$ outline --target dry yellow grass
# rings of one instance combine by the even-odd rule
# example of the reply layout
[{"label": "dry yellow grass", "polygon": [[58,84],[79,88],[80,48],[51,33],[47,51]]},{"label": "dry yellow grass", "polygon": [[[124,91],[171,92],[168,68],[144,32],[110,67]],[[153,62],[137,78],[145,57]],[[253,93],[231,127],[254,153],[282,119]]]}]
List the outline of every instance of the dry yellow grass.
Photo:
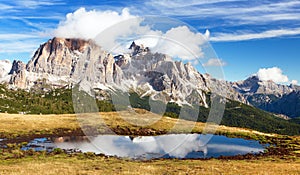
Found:
[{"label": "dry yellow grass", "polygon": [[[252,174],[256,174],[271,175],[275,174],[292,175],[300,174],[300,158],[283,160],[278,157],[261,158],[258,160],[233,160],[229,161],[223,160],[158,160],[145,162],[111,158],[97,157],[89,158],[82,156],[75,156],[71,157],[63,154],[54,156],[35,156],[18,159],[0,160],[0,174],[20,174],[24,175],[29,174],[214,174]],[[165,117],[158,116],[154,114],[138,110],[136,114],[129,111],[115,112],[108,112],[96,114],[68,115],[27,115],[5,114],[0,114],[0,133],[13,134],[27,134],[33,131],[50,131],[60,128],[64,128],[72,130],[79,129],[81,124],[100,127],[104,124],[111,128],[119,128],[140,129],[145,127],[155,130],[165,130],[171,132],[188,132],[192,129],[193,132],[202,132],[205,125],[204,123],[197,123]],[[217,129],[218,132],[225,133],[225,132],[249,135],[270,135],[247,129],[212,125],[209,130]],[[293,137],[299,141],[300,137]]]},{"label": "dry yellow grass", "polygon": [[0,114],[0,132],[7,133],[16,133],[20,132],[24,133],[32,131],[50,130],[60,128],[68,128],[72,129],[80,127],[79,126],[77,122],[76,117],[73,116],[75,115],[30,115],[8,114],[2,114],[4,113]]},{"label": "dry yellow grass", "polygon": [[92,159],[85,158],[71,157],[66,158],[63,154],[55,157],[39,158],[35,159],[29,158],[25,158],[18,160],[7,160],[0,163],[0,174],[12,174],[19,175],[44,174],[46,175],[55,174],[137,174],[141,175],[160,174],[209,174],[213,175],[218,174],[227,175],[237,175],[235,174],[248,175],[296,175],[300,173],[300,165],[299,161],[295,161],[269,160],[257,160],[251,161],[241,160],[237,161],[215,160],[208,160],[204,161],[198,160],[158,160],[145,162],[122,160],[114,158],[110,158],[96,157]]},{"label": "dry yellow grass", "polygon": [[152,113],[141,110],[136,110],[136,112],[129,111],[113,112],[103,112],[95,114],[82,114],[44,115],[31,115],[9,114],[0,114],[0,133],[7,135],[11,135],[15,134],[22,135],[27,135],[33,132],[44,131],[43,133],[52,131],[56,129],[62,128],[70,130],[76,130],[83,126],[88,126],[100,129],[104,127],[113,128],[125,128],[131,130],[138,130],[144,128],[148,128],[157,131],[163,131],[169,133],[182,133],[199,132],[197,133],[205,132],[209,133],[216,131],[223,133],[228,132],[233,133],[243,133],[249,135],[261,135],[276,136],[247,129],[232,127],[213,125],[209,125],[204,131],[204,129],[207,124],[199,122],[193,122],[179,119],[175,119],[167,117],[163,117]]}]

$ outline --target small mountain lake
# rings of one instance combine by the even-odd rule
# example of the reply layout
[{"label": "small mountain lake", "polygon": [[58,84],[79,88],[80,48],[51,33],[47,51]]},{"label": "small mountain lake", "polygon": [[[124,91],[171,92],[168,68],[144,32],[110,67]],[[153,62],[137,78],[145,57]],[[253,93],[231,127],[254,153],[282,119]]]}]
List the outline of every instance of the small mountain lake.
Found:
[{"label": "small mountain lake", "polygon": [[223,136],[216,135],[188,134],[171,134],[173,135],[151,136],[144,136],[136,137],[112,135],[86,136],[74,136],[50,138],[37,138],[29,142],[26,146],[22,147],[22,150],[34,149],[36,151],[46,151],[51,152],[56,148],[60,148],[69,152],[93,152],[97,154],[104,154],[108,156],[113,156],[137,159],[170,158],[185,158],[189,159],[204,158],[217,158],[221,156],[229,156],[244,155],[249,153],[256,154],[264,151],[268,145],[261,145],[258,141],[241,139],[239,138],[230,138]]}]

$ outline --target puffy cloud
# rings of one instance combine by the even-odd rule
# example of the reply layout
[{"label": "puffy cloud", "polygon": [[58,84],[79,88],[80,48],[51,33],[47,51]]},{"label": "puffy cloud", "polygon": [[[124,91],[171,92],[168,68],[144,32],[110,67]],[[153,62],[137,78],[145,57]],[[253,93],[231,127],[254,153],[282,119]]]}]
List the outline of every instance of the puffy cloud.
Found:
[{"label": "puffy cloud", "polygon": [[162,53],[167,54],[172,57],[177,57],[186,60],[192,60],[196,58],[203,57],[203,53],[201,48],[200,46],[206,42],[206,41],[203,35],[199,33],[195,33],[191,31],[188,27],[184,26],[178,26],[180,27],[172,28],[165,33],[163,34],[158,43],[154,49],[158,52]]},{"label": "puffy cloud", "polygon": [[129,13],[129,9],[124,8],[121,14],[117,12],[113,11],[98,11],[94,10],[88,11],[84,8],[80,8],[73,13],[67,14],[65,20],[60,22],[57,29],[54,31],[54,35],[58,37],[73,38],[92,39],[96,37],[99,33],[112,26],[123,21],[136,17]]},{"label": "puffy cloud", "polygon": [[289,82],[288,76],[284,75],[281,69],[277,67],[272,67],[274,68],[265,68],[259,69],[259,71],[257,73],[258,78],[261,80],[266,81],[271,80],[277,83],[285,83]]},{"label": "puffy cloud", "polygon": [[218,67],[222,66],[225,66],[227,63],[222,60],[221,60],[217,58],[211,58],[213,59],[209,59],[206,64],[205,62],[203,65],[203,66],[207,67],[212,66],[220,66]]},{"label": "puffy cloud", "polygon": [[128,52],[128,47],[131,43],[132,41],[142,37],[141,35],[151,33],[151,31],[148,26],[141,26],[140,24],[142,20],[143,19],[136,17],[138,18],[134,18],[126,20],[125,20],[104,30],[100,33],[94,38],[97,44],[104,48],[106,50],[112,53],[121,53]]},{"label": "puffy cloud", "polygon": [[131,15],[128,8],[123,9],[122,14],[114,11],[98,11],[94,10],[90,11],[86,11],[83,7],[72,13],[67,14],[66,19],[60,22],[58,28],[54,31],[54,35],[58,37],[72,38],[93,39],[101,46],[108,51],[115,53],[125,52],[128,47],[127,46],[134,40],[139,44],[150,47],[151,51],[167,54],[172,57],[180,58],[186,60],[192,60],[203,56],[203,52],[200,45],[204,44],[209,36],[209,31],[206,32],[205,37],[203,34],[191,31],[187,26],[170,27],[170,29],[165,32],[153,29],[142,21],[145,20],[138,16]]},{"label": "puffy cloud", "polygon": [[298,84],[298,81],[297,80],[293,80],[292,79],[291,84],[296,85]]}]

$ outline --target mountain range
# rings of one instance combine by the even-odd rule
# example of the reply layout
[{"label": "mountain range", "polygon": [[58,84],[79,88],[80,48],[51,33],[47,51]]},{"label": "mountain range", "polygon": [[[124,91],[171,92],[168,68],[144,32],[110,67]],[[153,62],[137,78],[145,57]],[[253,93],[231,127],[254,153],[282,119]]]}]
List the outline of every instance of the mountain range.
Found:
[{"label": "mountain range", "polygon": [[0,60],[0,80],[2,84],[7,84],[10,89],[23,89],[28,91],[37,86],[41,87],[45,91],[55,88],[59,88],[76,84],[87,85],[102,92],[101,98],[107,98],[107,92],[120,90],[126,92],[132,92],[136,93],[141,97],[148,96],[155,100],[158,100],[166,103],[173,102],[179,105],[192,104],[200,101],[200,106],[206,107],[210,106],[206,94],[210,92],[215,92],[228,99],[250,105],[276,114],[284,119],[300,117],[300,87],[295,85],[285,85],[277,84],[272,81],[263,81],[254,75],[243,81],[236,82],[232,82],[216,79],[207,74],[201,74],[194,68],[192,64],[179,61],[175,61],[167,55],[159,53],[152,53],[150,49],[142,45],[138,45],[133,42],[129,48],[128,52],[117,55],[105,51],[91,40],[54,38],[41,45],[27,64],[16,60],[11,63],[7,60]]}]

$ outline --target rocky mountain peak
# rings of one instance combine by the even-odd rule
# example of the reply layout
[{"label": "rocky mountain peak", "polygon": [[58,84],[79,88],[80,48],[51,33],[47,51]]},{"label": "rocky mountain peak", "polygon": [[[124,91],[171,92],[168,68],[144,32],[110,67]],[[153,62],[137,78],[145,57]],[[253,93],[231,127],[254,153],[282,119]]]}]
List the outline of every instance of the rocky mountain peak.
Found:
[{"label": "rocky mountain peak", "polygon": [[83,53],[86,48],[90,43],[90,41],[86,41],[81,39],[70,39],[58,38],[54,38],[49,40],[45,43],[39,47],[39,48],[35,53],[32,59],[28,63],[26,67],[27,71],[31,72],[44,73],[53,74],[59,76],[63,76],[68,75],[74,58]]},{"label": "rocky mountain peak", "polygon": [[258,77],[256,76],[252,76],[246,79],[246,80],[234,83],[234,85],[235,89],[241,93],[253,93],[257,92],[257,91],[259,87],[259,83],[260,81]]},{"label": "rocky mountain peak", "polygon": [[90,85],[94,88],[103,91],[115,91],[113,90],[133,91],[137,93],[141,96],[150,96],[154,99],[166,102],[172,101],[181,104],[192,104],[196,102],[208,108],[205,92],[214,92],[230,99],[249,104],[271,111],[275,111],[267,105],[273,105],[279,99],[288,99],[295,96],[288,96],[289,93],[299,91],[299,86],[292,86],[280,85],[270,81],[262,81],[256,76],[252,76],[243,81],[235,82],[229,82],[222,80],[218,80],[206,74],[203,75],[194,68],[192,64],[174,60],[166,54],[156,53],[152,53],[150,49],[142,45],[138,45],[133,41],[129,48],[128,52],[115,56],[103,49],[92,41],[88,41],[77,39],[54,38],[49,40],[38,48],[31,60],[26,65],[20,61],[14,61],[6,79],[10,86],[18,88],[29,89],[44,79],[48,85],[55,87],[61,87],[71,84],[85,83]]},{"label": "rocky mountain peak", "polygon": [[294,90],[290,87],[286,85],[284,85],[278,84],[270,80],[271,81],[263,81],[259,79],[259,77],[254,75],[243,81],[237,82],[233,84],[234,88],[239,92],[246,95],[261,94],[272,94],[276,96],[281,96],[285,94],[287,94],[293,91]]},{"label": "rocky mountain peak", "polygon": [[163,101],[173,101],[182,104],[190,104],[194,102],[200,103],[207,107],[206,97],[205,93],[216,87],[213,84],[223,85],[216,90],[227,90],[226,97],[245,102],[245,100],[231,87],[230,83],[222,83],[217,80],[213,80],[201,74],[194,68],[192,64],[175,61],[167,55],[159,53],[152,53],[150,49],[142,45],[138,45],[133,41],[127,53],[125,53],[115,56],[105,51],[99,46],[92,41],[87,41],[79,39],[52,38],[40,46],[26,66],[23,62],[14,61],[11,71],[11,77],[9,83],[14,87],[29,89],[40,81],[44,80],[53,87],[60,87],[72,83],[86,83],[90,84],[95,88],[104,90],[119,89],[126,91],[132,90],[143,96],[148,95],[155,99]]},{"label": "rocky mountain peak", "polygon": [[132,52],[132,56],[139,54],[143,54],[141,53],[145,54],[150,51],[149,47],[144,47],[144,46],[143,44],[139,45],[138,45],[133,41],[129,48],[131,51]]},{"label": "rocky mountain peak", "polygon": [[298,94],[300,89],[299,86],[293,85],[288,86],[288,85],[277,84],[273,81],[264,81],[260,80],[257,76],[252,76],[245,80],[233,83],[233,87],[242,95],[245,97],[250,104],[261,109],[279,114],[283,114],[291,117],[300,116],[300,111],[298,110],[299,106],[297,101],[300,101]]},{"label": "rocky mountain peak", "polygon": [[18,61],[14,60],[12,66],[12,67],[9,73],[11,76],[9,83],[16,87],[21,88],[26,88],[27,84],[26,77],[26,64],[21,61]]},{"label": "rocky mountain peak", "polygon": [[12,64],[11,70],[10,70],[9,74],[19,73],[20,71],[25,69],[26,68],[26,64],[21,61],[14,60]]},{"label": "rocky mountain peak", "polygon": [[294,91],[300,91],[300,86],[292,84],[288,87],[292,88]]},{"label": "rocky mountain peak", "polygon": [[73,51],[77,50],[77,51],[81,52],[83,51],[85,46],[89,41],[88,41],[81,39],[76,39],[64,38],[60,38],[54,37],[54,38],[47,41],[44,45],[46,48],[48,52],[54,51],[64,46]]}]

